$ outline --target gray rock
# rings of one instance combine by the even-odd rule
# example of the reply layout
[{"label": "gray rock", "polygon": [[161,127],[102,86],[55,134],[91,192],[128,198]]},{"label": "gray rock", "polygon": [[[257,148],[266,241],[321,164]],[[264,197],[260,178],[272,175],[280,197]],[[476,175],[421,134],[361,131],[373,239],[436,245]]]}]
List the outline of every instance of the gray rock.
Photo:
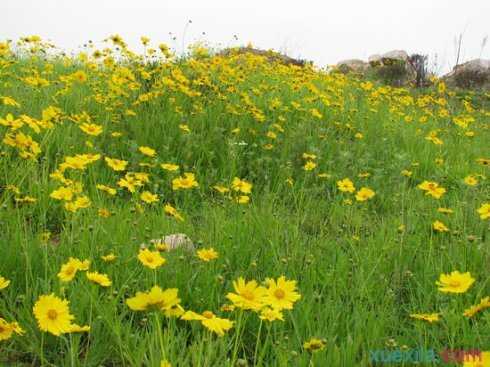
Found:
[{"label": "gray rock", "polygon": [[174,250],[178,248],[182,248],[189,251],[195,251],[195,246],[190,238],[186,234],[180,233],[176,234],[171,234],[163,237],[163,238],[149,241],[155,244],[164,244],[168,246],[168,251]]},{"label": "gray rock", "polygon": [[357,59],[350,59],[348,60],[344,60],[338,63],[337,63],[336,67],[340,72],[345,73],[352,72],[359,73],[363,73],[368,69],[369,65],[369,64],[361,60]]},{"label": "gray rock", "polygon": [[454,69],[442,78],[449,86],[470,89],[479,89],[490,90],[490,60],[482,59],[475,59],[452,68]]}]

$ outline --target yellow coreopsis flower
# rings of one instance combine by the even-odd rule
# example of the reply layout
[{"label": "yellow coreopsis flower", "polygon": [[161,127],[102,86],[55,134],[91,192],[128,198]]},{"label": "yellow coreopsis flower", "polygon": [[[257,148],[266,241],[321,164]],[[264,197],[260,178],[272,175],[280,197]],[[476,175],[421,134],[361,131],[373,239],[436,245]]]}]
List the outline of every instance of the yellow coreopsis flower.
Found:
[{"label": "yellow coreopsis flower", "polygon": [[472,306],[464,311],[463,315],[470,318],[474,316],[476,314],[488,308],[490,308],[490,297],[486,297],[482,298],[479,304]]},{"label": "yellow coreopsis flower", "polygon": [[317,352],[323,350],[326,346],[326,341],[322,339],[312,338],[311,339],[305,342],[304,341],[303,347],[306,351],[311,352]]},{"label": "yellow coreopsis flower", "polygon": [[105,262],[111,262],[116,261],[114,260],[118,257],[113,253],[109,253],[109,254],[101,256],[101,259]]},{"label": "yellow coreopsis flower", "polygon": [[143,191],[140,196],[141,200],[145,202],[150,204],[158,201],[158,195],[156,194],[152,194],[152,193],[148,191]]},{"label": "yellow coreopsis flower", "polygon": [[374,197],[375,196],[375,192],[371,189],[366,187],[362,187],[356,194],[355,196],[356,200],[361,202],[366,201]]},{"label": "yellow coreopsis flower", "polygon": [[237,177],[235,177],[232,182],[231,186],[234,191],[238,191],[244,194],[250,194],[252,189],[253,185],[245,180],[243,180]]},{"label": "yellow coreopsis flower", "polygon": [[57,275],[60,280],[64,282],[68,282],[74,279],[75,276],[78,271],[87,271],[90,265],[90,261],[86,260],[82,261],[76,258],[70,257],[67,263],[63,264],[60,271]]},{"label": "yellow coreopsis flower", "polygon": [[234,289],[236,293],[228,293],[225,298],[229,299],[236,307],[246,310],[260,311],[260,309],[264,307],[265,303],[265,298],[267,294],[266,288],[259,286],[255,280],[253,280],[246,282],[244,278],[240,277],[237,281],[233,281]]},{"label": "yellow coreopsis flower", "polygon": [[125,170],[128,163],[127,161],[113,158],[106,157],[104,158],[108,166],[115,171],[123,171]]},{"label": "yellow coreopsis flower", "polygon": [[490,367],[490,351],[484,351],[478,354],[479,355],[465,354],[465,356],[464,361],[462,367]]},{"label": "yellow coreopsis flower", "polygon": [[214,332],[220,336],[223,336],[226,331],[230,330],[233,326],[233,322],[227,319],[222,318],[218,318],[215,314],[210,311],[205,311],[201,314],[196,313],[191,311],[186,311],[181,317],[181,319],[189,321],[196,320],[201,322],[203,326]]},{"label": "yellow coreopsis flower", "polygon": [[429,195],[437,199],[441,198],[447,190],[442,187],[440,187],[438,183],[434,182],[427,181],[423,181],[422,183],[418,185],[418,188],[426,192],[426,195]]},{"label": "yellow coreopsis flower", "polygon": [[139,251],[138,257],[139,261],[145,266],[151,269],[155,269],[165,264],[166,260],[162,257],[158,251],[151,251],[147,249],[144,249]]},{"label": "yellow coreopsis flower", "polygon": [[59,336],[64,333],[69,333],[74,317],[70,312],[69,307],[69,302],[58,297],[53,294],[48,295],[41,295],[33,307],[33,312],[38,324],[40,331],[48,332],[54,335]]},{"label": "yellow coreopsis flower", "polygon": [[470,276],[472,275],[468,272],[464,273],[460,273],[459,271],[454,271],[449,274],[441,274],[439,280],[435,282],[440,292],[449,293],[465,293],[472,285],[476,280]]},{"label": "yellow coreopsis flower", "polygon": [[481,220],[490,219],[490,203],[486,203],[482,205],[477,211],[480,216]]},{"label": "yellow coreopsis flower", "polygon": [[95,124],[84,123],[79,126],[79,127],[82,131],[89,135],[96,136],[100,135],[103,131],[103,130],[102,126]]},{"label": "yellow coreopsis flower", "polygon": [[471,175],[464,177],[464,183],[469,186],[476,186],[478,183],[478,181],[476,177]]},{"label": "yellow coreopsis flower", "polygon": [[92,282],[97,284],[103,287],[110,287],[112,284],[112,282],[106,274],[102,274],[95,271],[96,272],[87,272],[86,275],[87,279]]},{"label": "yellow coreopsis flower", "polygon": [[154,157],[156,155],[156,151],[153,149],[149,147],[145,146],[142,146],[137,149],[143,154],[150,157]]},{"label": "yellow coreopsis flower", "polygon": [[203,261],[208,262],[212,260],[217,259],[219,255],[213,248],[210,248],[206,249],[202,249],[197,251],[197,257]]},{"label": "yellow coreopsis flower", "polygon": [[24,331],[19,325],[17,322],[8,322],[4,319],[0,317],[0,341],[10,339],[13,333],[15,333],[21,335],[25,332]]},{"label": "yellow coreopsis flower", "polygon": [[163,290],[158,286],[153,286],[149,292],[137,292],[135,296],[127,299],[126,303],[131,310],[136,311],[141,311],[158,310],[164,312],[166,316],[177,316],[179,311],[183,311],[180,305],[180,299],[178,296],[178,289],[174,288]]},{"label": "yellow coreopsis flower", "polygon": [[268,288],[267,289],[266,295],[264,298],[264,302],[273,308],[279,310],[288,309],[288,310],[292,309],[295,302],[299,300],[301,296],[296,290],[296,281],[292,280],[287,280],[283,275],[276,280],[267,278],[265,282]]},{"label": "yellow coreopsis flower", "polygon": [[73,193],[74,194],[72,189],[68,187],[60,187],[52,192],[49,197],[56,199],[56,200],[71,201],[73,197]]},{"label": "yellow coreopsis flower", "polygon": [[442,222],[438,220],[437,220],[433,222],[432,226],[435,231],[442,232],[448,232],[449,230],[447,226]]},{"label": "yellow coreopsis flower", "polygon": [[164,209],[165,214],[166,214],[173,217],[177,220],[180,221],[184,221],[184,219],[180,213],[171,205],[169,204],[165,204]]},{"label": "yellow coreopsis flower", "polygon": [[351,193],[355,192],[355,187],[353,183],[349,178],[345,178],[345,179],[337,181],[337,186],[339,190],[343,192],[347,192]]},{"label": "yellow coreopsis flower", "polygon": [[317,164],[314,161],[310,160],[308,161],[304,164],[303,169],[306,171],[310,171],[316,168]]},{"label": "yellow coreopsis flower", "polygon": [[8,280],[5,278],[1,276],[0,277],[0,290],[4,289],[8,287],[10,283],[10,280]]},{"label": "yellow coreopsis flower", "polygon": [[184,173],[184,175],[176,178],[172,180],[172,188],[173,190],[186,189],[190,189],[199,186],[197,180],[196,182],[195,175],[192,173]]},{"label": "yellow coreopsis flower", "polygon": [[409,316],[414,319],[426,321],[430,323],[439,321],[439,313],[434,313],[430,314],[410,314]]},{"label": "yellow coreopsis flower", "polygon": [[170,163],[165,163],[160,165],[164,170],[171,171],[175,171],[179,169],[179,165],[174,164]]},{"label": "yellow coreopsis flower", "polygon": [[260,312],[259,318],[262,320],[265,320],[270,322],[278,320],[283,321],[284,321],[283,315],[281,311],[281,310],[273,308],[268,307],[264,307]]}]

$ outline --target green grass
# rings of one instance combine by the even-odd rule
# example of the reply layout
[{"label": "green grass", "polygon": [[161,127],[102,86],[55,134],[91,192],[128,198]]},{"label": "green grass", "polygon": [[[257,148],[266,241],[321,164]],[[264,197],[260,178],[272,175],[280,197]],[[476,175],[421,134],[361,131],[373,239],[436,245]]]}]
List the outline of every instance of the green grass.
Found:
[{"label": "green grass", "polygon": [[[41,120],[43,110],[54,105],[62,111],[53,128],[36,133],[25,125],[18,130],[33,137],[43,151],[34,159],[21,159],[18,148],[0,144],[0,274],[12,283],[0,292],[0,318],[18,322],[26,333],[0,342],[0,364],[62,366],[158,366],[163,358],[176,366],[304,366],[369,366],[369,350],[409,348],[416,349],[490,349],[490,312],[482,312],[469,319],[462,315],[464,310],[490,294],[488,220],[481,220],[476,210],[489,201],[488,168],[476,160],[489,157],[489,94],[441,93],[435,90],[412,91],[365,84],[351,77],[269,63],[252,56],[197,58],[145,66],[133,59],[110,69],[70,59],[45,61],[37,57],[17,59],[9,55],[0,56],[0,95],[14,98],[21,106],[0,105],[0,119],[11,113],[17,118],[23,114]],[[61,185],[49,176],[67,155],[94,153],[129,161],[128,171],[150,173],[150,182],[140,189],[159,194],[159,203],[147,204],[121,187],[113,198],[94,188],[101,183],[114,187],[124,173],[111,171],[102,158],[83,171],[67,170],[66,177],[83,182],[83,192],[93,204],[72,214],[48,195]],[[284,311],[284,322],[261,323],[256,313],[219,311],[238,276],[261,281],[283,275],[297,281],[301,298],[291,311]],[[234,328],[220,338],[198,324],[130,310],[124,300],[156,284],[164,288],[178,288],[183,308],[199,312],[210,310],[235,322]],[[56,336],[40,332],[31,309],[40,295],[53,293],[70,301],[70,308],[79,325],[91,325],[91,333]],[[168,262],[155,273],[141,265],[136,257],[141,244],[171,233],[185,233],[200,247],[214,247],[220,258],[207,264],[199,260],[194,253],[180,249],[164,254]],[[107,274],[114,283],[108,290],[88,282],[82,273],[69,283],[61,283],[56,275],[70,256],[91,260],[91,269]],[[441,274],[455,270],[469,271],[477,281],[464,295],[440,293],[435,284]],[[250,203],[242,206],[213,190],[212,185],[229,185],[235,176],[253,183]],[[353,194],[339,192],[335,181],[349,177],[358,189],[366,185],[377,193],[372,200],[357,202]],[[104,132],[95,138],[84,134],[69,117],[86,111]],[[173,192],[170,181],[181,173],[194,172],[200,188]],[[435,181],[448,190],[441,199],[434,199],[416,187],[424,180]],[[313,336],[327,341],[325,350],[310,354],[302,345]],[[441,312],[440,322],[432,323],[411,319],[408,314]],[[38,200],[31,204],[17,204],[7,184]],[[89,78],[85,83],[60,81],[60,76],[69,74],[83,69]],[[185,218],[184,223],[164,215],[162,203],[171,203]],[[37,73],[50,82],[46,87],[32,87],[22,79]],[[316,169],[304,171],[302,153],[316,153]],[[455,115],[474,119],[465,130],[453,123]],[[432,222],[440,219],[451,230],[446,233],[433,232]],[[155,158],[144,157],[137,148],[148,145],[158,151]],[[180,172],[165,172],[158,164],[168,162],[180,164]],[[433,130],[445,144],[437,146],[424,138]],[[113,84],[113,76],[125,72],[133,81]],[[100,257],[112,251],[118,256],[114,263],[103,262]],[[134,105],[139,94],[155,93],[149,101]],[[462,181],[469,175],[477,176],[478,184],[470,187]],[[99,208],[107,208],[113,215],[106,219],[97,215]],[[190,82],[180,82],[173,71],[180,69]],[[200,96],[188,96],[179,89],[183,84]],[[439,206],[454,209],[451,215],[437,213]],[[43,245],[41,234],[49,230],[52,239]],[[265,121],[257,121],[252,114],[259,108]],[[315,107],[323,116],[316,119],[309,110]],[[152,80],[143,80],[142,70],[150,71]],[[155,167],[137,167],[140,162],[155,163]],[[2,137],[13,129],[0,125]],[[187,124],[191,131],[185,134],[178,124]],[[412,177],[401,176],[401,170],[412,170]],[[267,131],[275,131],[277,139],[267,138]],[[472,110],[465,109],[463,100],[471,101]],[[116,139],[110,135],[115,130],[124,134]],[[124,114],[130,108],[136,116]],[[302,105],[297,110],[290,102]]]}]

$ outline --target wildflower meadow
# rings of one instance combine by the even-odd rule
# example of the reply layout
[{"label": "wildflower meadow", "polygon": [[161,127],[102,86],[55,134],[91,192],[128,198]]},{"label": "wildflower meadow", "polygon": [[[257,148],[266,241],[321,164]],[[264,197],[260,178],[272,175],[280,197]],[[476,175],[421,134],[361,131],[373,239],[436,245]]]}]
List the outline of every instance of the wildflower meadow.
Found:
[{"label": "wildflower meadow", "polygon": [[[89,42],[83,52],[68,57],[36,35],[0,44],[0,366],[370,366],[372,350],[482,350],[483,366],[490,366],[490,243],[489,238],[490,210],[490,94],[484,91],[452,90],[436,77],[427,88],[391,87],[372,80],[309,65],[289,65],[265,55],[239,52],[218,53],[196,44],[185,56],[176,56],[169,47],[142,36],[143,54],[134,53],[119,35],[112,35],[101,48]],[[476,362],[466,360],[464,366],[477,366]]]}]

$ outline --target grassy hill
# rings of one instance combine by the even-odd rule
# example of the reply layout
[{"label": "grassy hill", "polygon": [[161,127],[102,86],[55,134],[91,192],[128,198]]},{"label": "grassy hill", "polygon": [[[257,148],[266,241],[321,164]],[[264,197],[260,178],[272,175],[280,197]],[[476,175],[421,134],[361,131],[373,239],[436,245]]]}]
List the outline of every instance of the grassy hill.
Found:
[{"label": "grassy hill", "polygon": [[[286,65],[258,54],[212,55],[200,47],[186,59],[175,58],[164,44],[154,49],[148,44],[143,55],[134,55],[116,35],[106,50],[91,49],[76,57],[44,57],[50,46],[32,36],[17,46],[0,43],[0,254],[0,365],[107,366],[214,366],[367,366],[374,350],[405,350],[488,349],[490,342],[489,282],[490,154],[490,95],[448,90],[441,80],[425,91],[394,88],[306,66]],[[164,235],[185,233],[196,247],[171,249]]]}]

